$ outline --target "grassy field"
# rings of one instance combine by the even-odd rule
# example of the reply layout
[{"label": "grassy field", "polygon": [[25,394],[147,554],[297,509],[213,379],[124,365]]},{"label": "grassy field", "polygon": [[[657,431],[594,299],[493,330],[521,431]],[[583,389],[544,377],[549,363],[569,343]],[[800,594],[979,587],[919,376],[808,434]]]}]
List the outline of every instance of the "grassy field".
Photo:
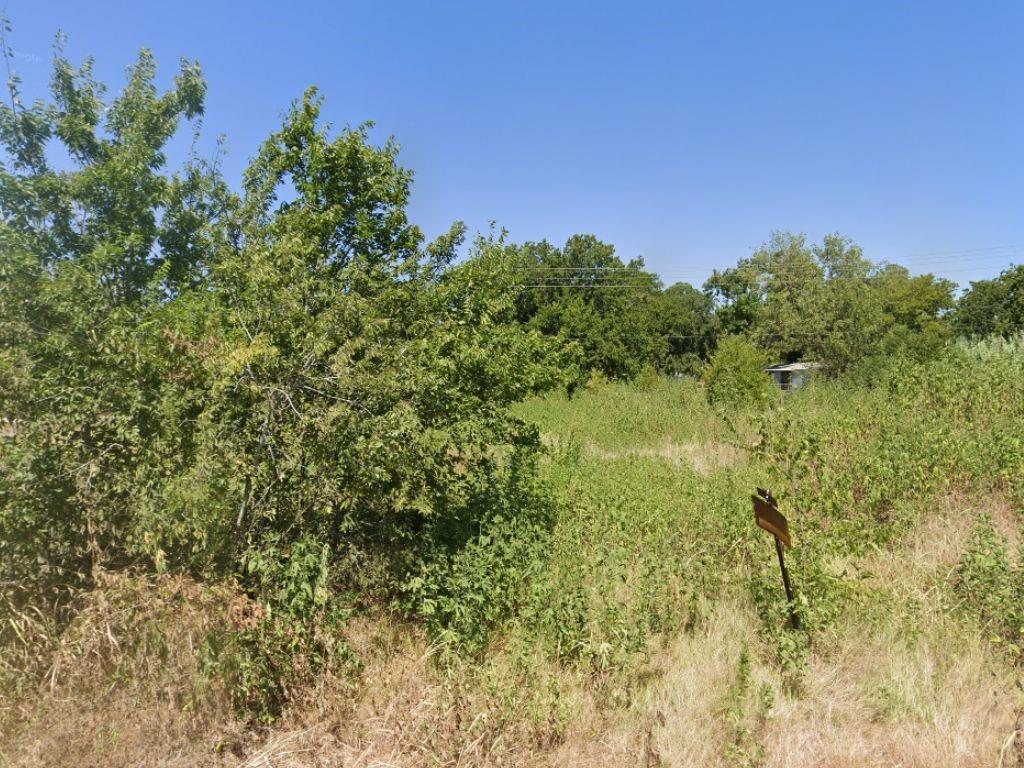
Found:
[{"label": "grassy field", "polygon": [[[692,382],[635,386],[608,385],[567,400],[555,397],[529,404],[525,412],[543,426],[553,457],[546,471],[568,511],[555,528],[557,583],[579,585],[587,612],[581,652],[597,670],[608,657],[622,673],[607,693],[620,706],[616,762],[676,765],[992,765],[1020,716],[1021,699],[1013,649],[998,635],[996,615],[1019,597],[1019,518],[1008,465],[1018,459],[982,447],[1012,429],[1011,413],[1019,413],[1019,394],[1004,392],[1000,403],[973,401],[979,412],[948,426],[942,412],[909,411],[894,392],[823,385],[785,399],[767,416],[735,415],[730,420],[712,412]],[[797,541],[789,559],[807,633],[788,630],[781,582],[770,537],[753,525],[749,496],[757,485],[770,485],[782,499]],[[1001,609],[979,610],[964,573],[981,561],[991,568],[974,578],[1007,584]],[[608,729],[602,720],[564,748],[588,753]],[[979,554],[982,540],[1006,555],[1006,569],[992,549]],[[594,765],[614,759],[599,749]]]},{"label": "grassy field", "polygon": [[[344,632],[352,663],[299,692],[281,721],[260,729],[235,719],[222,691],[203,675],[204,650],[219,628],[244,624],[255,609],[227,588],[222,595],[180,577],[111,576],[72,626],[48,641],[47,682],[8,701],[3,760],[8,765],[116,764],[290,766],[577,765],[669,766],[1011,766],[1023,761],[1021,669],[1021,485],[1024,469],[1024,359],[1016,350],[981,348],[932,365],[896,370],[875,386],[823,382],[756,412],[716,412],[696,382],[645,377],[633,384],[605,383],[524,403],[519,415],[538,426],[547,449],[539,470],[553,515],[540,538],[510,535],[506,560],[456,563],[454,577],[466,580],[465,602],[449,608],[447,628],[431,633],[391,612],[352,618]],[[771,486],[795,533],[790,562],[804,630],[791,630],[771,537],[753,524],[750,494],[756,486]],[[514,605],[479,645],[469,630],[495,601]],[[965,379],[981,356],[991,364]],[[25,616],[23,631],[46,627]]]}]

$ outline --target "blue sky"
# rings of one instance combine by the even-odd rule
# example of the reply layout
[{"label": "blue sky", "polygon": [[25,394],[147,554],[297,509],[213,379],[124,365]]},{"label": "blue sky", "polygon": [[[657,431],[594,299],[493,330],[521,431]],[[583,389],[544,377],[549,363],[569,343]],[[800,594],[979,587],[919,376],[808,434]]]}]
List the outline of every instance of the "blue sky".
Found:
[{"label": "blue sky", "polygon": [[478,231],[495,221],[515,240],[562,240],[575,232],[590,232],[615,245],[623,259],[639,255],[667,281],[702,282],[712,268],[731,265],[777,229],[805,232],[814,239],[838,230],[862,244],[870,258],[903,261],[915,271],[933,270],[965,284],[1024,258],[1024,2],[627,3],[470,3],[94,2],[7,1],[5,8],[15,27],[16,64],[30,97],[46,86],[53,35],[64,29],[73,61],[92,53],[98,76],[117,87],[140,46],[153,49],[168,80],[181,56],[199,59],[210,85],[203,133],[208,147],[219,133],[227,136],[226,172],[233,182],[289,103],[314,83],[326,98],[325,113],[337,126],[375,120],[377,136],[395,135],[403,147],[402,160],[417,173],[411,214],[430,236],[459,218]]}]

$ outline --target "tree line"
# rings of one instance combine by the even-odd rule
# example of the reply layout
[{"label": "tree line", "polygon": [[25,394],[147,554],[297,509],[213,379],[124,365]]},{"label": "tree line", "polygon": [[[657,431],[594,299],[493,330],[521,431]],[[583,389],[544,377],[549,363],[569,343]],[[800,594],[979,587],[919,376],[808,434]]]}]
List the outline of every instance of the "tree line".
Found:
[{"label": "tree line", "polygon": [[591,235],[573,235],[561,249],[546,242],[528,243],[518,248],[522,291],[517,303],[517,318],[526,325],[578,346],[583,368],[612,377],[631,377],[646,367],[668,372],[699,373],[724,336],[744,336],[774,362],[816,361],[837,375],[866,362],[901,354],[919,359],[935,356],[953,337],[1011,336],[1024,330],[1024,267],[1012,266],[995,279],[974,282],[959,299],[956,283],[930,274],[914,275],[903,265],[870,261],[851,239],[837,233],[826,236],[821,243],[810,243],[804,235],[777,231],[748,257],[740,259],[734,267],[714,271],[700,289],[684,282],[667,287],[637,259],[626,263],[615,255],[614,248]]}]

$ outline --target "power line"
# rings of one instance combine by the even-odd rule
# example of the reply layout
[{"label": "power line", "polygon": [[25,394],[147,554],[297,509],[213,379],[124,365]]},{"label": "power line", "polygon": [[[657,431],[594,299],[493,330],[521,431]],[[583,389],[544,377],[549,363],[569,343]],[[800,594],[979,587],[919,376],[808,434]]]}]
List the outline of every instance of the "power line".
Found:
[{"label": "power line", "polygon": [[[1012,266],[1012,259],[1019,257],[1024,258],[1024,245],[1009,245],[983,248],[913,253],[906,256],[880,260],[871,266],[875,268],[890,266],[905,266],[905,263],[922,264],[953,262],[963,259],[970,259],[971,266],[956,271],[970,271],[979,266],[988,266],[998,261],[1011,261],[1007,266]],[[632,266],[615,267],[601,266],[560,266],[542,265],[514,267],[515,272],[544,273],[556,279],[591,273],[621,273],[656,276],[663,280],[699,278],[710,271],[730,270],[736,267],[711,267],[694,264],[676,264],[671,269],[659,273]],[[941,270],[946,273],[952,270]]]},{"label": "power line", "polygon": [[[523,284],[518,287],[529,289],[589,290],[598,288],[619,289],[642,289],[655,290],[659,287],[650,281],[631,283],[623,283],[597,279],[590,283],[569,282],[576,279],[577,275],[548,275],[548,282]],[[879,282],[884,281],[888,276],[883,270],[870,275],[839,275],[827,277],[821,274],[809,275],[805,278],[795,277],[778,278],[770,277],[760,281],[758,287],[763,288],[779,287],[798,288],[807,285],[809,281],[821,278],[827,283],[844,281]],[[929,273],[908,276],[908,280],[930,276],[943,280],[945,275],[975,272],[976,266],[942,271],[941,276]],[[553,280],[565,280],[567,282],[549,282]],[[621,277],[613,274],[612,278]]]},{"label": "power line", "polygon": [[[534,289],[583,289],[606,288],[626,288],[660,290],[658,285],[650,282],[622,283],[607,281],[596,281],[587,283],[573,282],[551,282],[520,284],[519,287]],[[807,285],[815,277],[810,277],[805,280],[791,278],[787,279],[770,278],[761,282],[759,287],[801,287]],[[827,283],[833,283],[855,281],[868,282],[885,280],[887,276],[882,274],[867,276],[837,276],[822,278]],[[930,272],[919,274],[909,274],[906,279],[916,279],[930,276],[940,280],[945,279],[947,275],[961,274],[975,272],[975,268],[963,268],[961,269],[944,271],[940,274]]]},{"label": "power line", "polygon": [[958,254],[912,257],[903,257],[898,260],[884,261],[879,263],[892,263],[896,264],[907,263],[921,264],[919,263],[952,262],[969,259],[971,263],[976,263],[996,260],[1001,261],[1015,258],[1024,255],[1024,250],[1009,250],[995,253],[979,253],[974,255],[968,254]]},{"label": "power line", "polygon": [[[647,269],[635,267],[556,266],[537,265],[539,266],[520,266],[512,267],[513,271],[522,272],[628,272],[640,274],[655,274]],[[946,256],[910,257],[900,257],[896,259],[882,259],[872,263],[872,266],[899,265],[908,261],[916,263],[920,263],[935,261],[952,261],[965,257],[958,254]],[[1002,260],[1024,255],[1024,248],[1005,252],[981,255],[970,261],[974,263],[980,260]],[[673,265],[672,271],[664,271],[657,274],[677,274],[689,272],[703,272],[709,269],[707,265],[686,264],[680,265]],[[710,269],[732,269],[736,267],[710,267]],[[814,266],[823,267],[821,263],[815,262]]]},{"label": "power line", "polygon": [[996,251],[1017,250],[1024,249],[1024,245],[1006,245],[1004,246],[993,246],[980,248],[923,252],[909,254],[904,258],[911,258],[931,256],[958,255],[968,255],[978,253]]},{"label": "power line", "polygon": [[[569,340],[576,341],[591,339],[603,340],[610,339],[638,339],[701,340],[716,335],[712,332],[700,334],[610,334],[597,333],[592,336],[577,334],[557,334],[553,333],[544,335],[554,336]],[[829,334],[822,332],[803,332],[795,331],[790,333],[774,332],[766,334],[754,334],[752,338],[756,341],[765,341],[821,339],[828,338]]]},{"label": "power line", "polygon": [[597,268],[584,266],[570,267],[512,267],[512,271],[523,273],[532,273],[549,274],[557,278],[563,273],[570,275],[577,274],[587,274],[614,275],[622,273],[634,274],[640,276],[649,276],[654,274],[648,270],[632,267],[607,267]]}]

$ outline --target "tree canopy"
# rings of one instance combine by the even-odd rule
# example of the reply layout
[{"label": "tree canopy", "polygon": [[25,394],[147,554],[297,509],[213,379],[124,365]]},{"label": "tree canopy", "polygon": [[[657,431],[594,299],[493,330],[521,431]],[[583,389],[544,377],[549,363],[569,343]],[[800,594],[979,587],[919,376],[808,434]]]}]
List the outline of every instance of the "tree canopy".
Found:
[{"label": "tree canopy", "polygon": [[615,254],[613,246],[602,242],[592,235],[574,235],[561,249],[545,242],[525,244],[518,249],[522,287],[517,310],[520,321],[579,349],[585,370],[598,370],[612,377],[628,377],[636,374],[646,364],[652,364],[668,355],[667,345],[657,332],[659,281],[655,275],[646,271],[640,258],[625,263]]},{"label": "tree canopy", "polygon": [[[125,89],[108,102],[87,61],[77,70],[58,54],[50,100],[23,106],[14,80],[12,103],[0,107],[0,275],[0,442],[0,537],[5,543],[3,578],[30,591],[89,582],[97,568],[131,564],[233,575],[280,609],[312,622],[327,606],[324,595],[358,584],[362,593],[401,593],[422,611],[433,605],[451,555],[500,518],[526,531],[539,510],[532,497],[532,462],[539,446],[536,430],[510,414],[509,405],[564,378],[562,345],[516,321],[518,251],[497,238],[477,238],[461,263],[454,258],[465,233],[461,223],[430,244],[405,213],[413,175],[397,163],[397,144],[372,145],[367,126],[333,131],[320,120],[320,99],[313,90],[297,101],[251,162],[240,193],[230,192],[214,164],[190,159],[177,171],[167,170],[168,144],[182,123],[202,115],[205,84],[197,64],[183,63],[169,91],[158,91],[154,58],[145,50],[131,69]],[[63,151],[73,166],[60,170],[50,156]]]},{"label": "tree canopy", "polygon": [[623,263],[612,247],[592,235],[574,235],[560,249],[546,242],[527,243],[519,248],[522,291],[517,307],[520,321],[579,349],[582,368],[618,378],[630,378],[646,367],[670,371],[695,372],[714,344],[718,327],[710,298],[694,287],[681,283],[665,289],[656,275],[646,270],[642,258]]},{"label": "tree canopy", "polygon": [[926,354],[951,335],[945,315],[954,305],[954,283],[927,275],[912,277],[904,267],[874,263],[865,258],[861,248],[839,234],[827,236],[821,244],[809,245],[803,235],[779,232],[733,268],[714,272],[704,288],[713,297],[718,317],[725,332],[747,334],[779,361],[818,360],[835,373],[845,370],[865,359],[876,355],[903,352]]},{"label": "tree canopy", "polygon": [[958,302],[955,314],[955,324],[958,331],[967,336],[982,337],[994,335],[1009,337],[1024,330],[1024,264],[1009,267],[994,279],[973,282]]}]

